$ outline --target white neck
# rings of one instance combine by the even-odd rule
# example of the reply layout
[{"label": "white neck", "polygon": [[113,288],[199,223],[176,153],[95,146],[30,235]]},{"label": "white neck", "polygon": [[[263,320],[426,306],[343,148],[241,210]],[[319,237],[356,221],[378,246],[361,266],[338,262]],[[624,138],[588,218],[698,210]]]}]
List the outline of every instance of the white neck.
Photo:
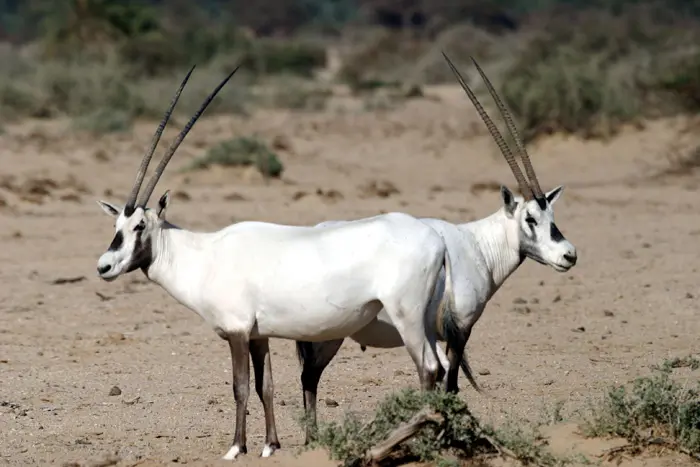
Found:
[{"label": "white neck", "polygon": [[162,287],[174,298],[184,305],[196,311],[196,302],[200,289],[200,285],[195,278],[205,277],[201,273],[205,265],[205,255],[201,254],[204,244],[203,240],[210,234],[192,232],[168,225],[155,234],[152,241],[152,246],[154,259],[147,271],[148,278]]},{"label": "white neck", "polygon": [[522,262],[517,231],[507,224],[513,223],[501,208],[495,213],[485,218],[475,221],[460,225],[459,227],[470,232],[474,238],[486,264],[490,288],[488,292],[488,299],[492,296],[512,273],[517,269]]}]

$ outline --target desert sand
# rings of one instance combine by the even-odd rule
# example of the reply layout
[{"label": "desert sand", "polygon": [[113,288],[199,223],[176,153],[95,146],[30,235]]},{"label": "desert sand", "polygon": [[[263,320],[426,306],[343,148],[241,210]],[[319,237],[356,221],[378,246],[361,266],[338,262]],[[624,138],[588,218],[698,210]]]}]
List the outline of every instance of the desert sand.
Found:
[{"label": "desert sand", "polygon": [[[112,241],[113,223],[94,202],[97,198],[123,204],[156,123],[140,121],[131,132],[97,137],[72,131],[69,120],[37,121],[6,125],[0,137],[0,265],[0,465],[87,465],[113,455],[121,465],[232,465],[218,461],[232,440],[234,412],[228,347],[198,316],[177,303],[138,271],[109,284],[98,279],[96,260]],[[487,395],[476,394],[461,376],[462,395],[482,420],[497,424],[521,419],[536,420],[559,403],[567,420],[610,387],[649,373],[652,364],[697,350],[700,238],[697,176],[659,176],[669,165],[669,150],[696,144],[683,119],[650,122],[643,128],[629,128],[607,141],[583,141],[575,137],[555,136],[532,145],[529,150],[544,190],[567,185],[555,208],[558,227],[578,248],[579,264],[564,274],[528,260],[493,298],[467,346],[473,368]],[[427,88],[425,98],[414,99],[397,108],[372,112],[334,107],[313,113],[258,109],[249,116],[209,116],[199,122],[172,161],[151,202],[167,188],[174,194],[167,216],[173,223],[194,230],[214,230],[245,219],[304,224],[400,211],[465,223],[500,209],[499,184],[517,187],[509,169],[458,86]],[[358,345],[347,341],[324,375],[319,392],[321,420],[339,419],[349,410],[369,417],[379,400],[398,387],[418,387],[414,366],[404,349],[361,351]],[[264,433],[261,404],[252,392],[248,420],[248,453],[237,465],[333,465],[321,451],[294,458],[302,443],[300,372],[292,341],[272,341],[276,416],[283,449],[269,459],[259,459]],[[253,133],[277,150],[286,168],[281,180],[265,181],[250,169],[219,168],[187,173],[180,170],[217,141]],[[575,446],[594,455],[617,441],[580,439],[570,424],[552,428],[552,448],[563,452]],[[689,463],[686,458],[663,455],[626,460],[623,465],[660,466]],[[164,141],[172,139],[183,123],[180,118],[165,133]]]}]

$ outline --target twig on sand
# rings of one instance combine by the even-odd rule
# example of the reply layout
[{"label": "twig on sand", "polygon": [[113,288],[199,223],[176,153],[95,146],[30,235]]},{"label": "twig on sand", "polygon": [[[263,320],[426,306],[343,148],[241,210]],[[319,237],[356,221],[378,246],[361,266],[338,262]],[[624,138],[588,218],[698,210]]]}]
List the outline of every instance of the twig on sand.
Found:
[{"label": "twig on sand", "polygon": [[417,434],[424,425],[429,424],[440,424],[444,422],[444,416],[427,409],[424,409],[415,415],[407,422],[399,426],[389,435],[387,439],[369,450],[365,456],[365,460],[369,463],[378,463],[389,457],[395,447]]}]

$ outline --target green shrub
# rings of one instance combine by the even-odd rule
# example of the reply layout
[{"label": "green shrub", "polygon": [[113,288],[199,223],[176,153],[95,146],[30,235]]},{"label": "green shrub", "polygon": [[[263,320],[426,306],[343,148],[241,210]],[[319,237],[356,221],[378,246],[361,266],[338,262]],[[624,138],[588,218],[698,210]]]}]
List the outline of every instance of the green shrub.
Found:
[{"label": "green shrub", "polygon": [[700,365],[697,359],[690,357],[668,361],[656,368],[651,376],[636,379],[630,389],[620,386],[611,388],[606,395],[601,406],[593,409],[590,417],[583,426],[584,432],[590,436],[600,436],[613,435],[623,437],[638,445],[650,443],[649,430],[653,430],[654,438],[666,437],[664,444],[674,446],[694,456],[700,456],[700,386],[688,387],[672,379],[672,369],[683,365],[696,370]]},{"label": "green shrub", "polygon": [[700,111],[700,52],[697,51],[689,55],[683,56],[675,60],[662,75],[658,82],[659,88],[672,92],[681,106],[689,111],[696,112]]},{"label": "green shrub", "polygon": [[426,392],[406,389],[386,397],[379,405],[371,422],[364,424],[355,416],[348,413],[342,423],[335,422],[320,424],[314,440],[309,447],[322,447],[328,450],[332,458],[343,461],[345,466],[358,466],[367,462],[365,455],[372,448],[385,441],[394,430],[426,409],[441,418],[441,422],[423,425],[416,435],[405,441],[395,448],[387,462],[391,461],[391,465],[397,465],[404,461],[435,462],[439,465],[459,465],[455,459],[476,459],[502,451],[522,462],[543,466],[556,466],[568,462],[552,455],[531,435],[522,429],[502,431],[482,426],[469,410],[466,404],[458,395],[438,391]]},{"label": "green shrub", "polygon": [[129,130],[132,126],[133,120],[130,114],[122,110],[116,110],[105,108],[100,108],[88,114],[78,117],[74,121],[74,125],[77,129],[91,132],[97,134],[105,133],[122,132]]},{"label": "green shrub", "polygon": [[248,43],[243,51],[240,61],[241,67],[257,74],[279,74],[283,73],[307,77],[312,77],[315,69],[325,66],[326,60],[326,49],[322,46],[299,41],[283,41],[268,39],[257,39]]},{"label": "green shrub", "polygon": [[245,137],[240,137],[222,142],[213,147],[202,157],[192,162],[185,170],[195,170],[207,168],[212,165],[233,166],[244,166],[255,165],[258,170],[266,177],[279,177],[283,170],[283,166],[276,154],[269,149],[267,145],[257,139]]},{"label": "green shrub", "polygon": [[587,137],[605,137],[615,132],[622,124],[635,121],[644,115],[645,102],[641,82],[643,71],[634,61],[612,63],[603,55],[592,56],[567,46],[559,46],[547,53],[547,57],[534,63],[524,58],[515,63],[505,74],[501,94],[507,105],[519,119],[524,139],[528,140],[540,135],[556,132],[577,133]]}]

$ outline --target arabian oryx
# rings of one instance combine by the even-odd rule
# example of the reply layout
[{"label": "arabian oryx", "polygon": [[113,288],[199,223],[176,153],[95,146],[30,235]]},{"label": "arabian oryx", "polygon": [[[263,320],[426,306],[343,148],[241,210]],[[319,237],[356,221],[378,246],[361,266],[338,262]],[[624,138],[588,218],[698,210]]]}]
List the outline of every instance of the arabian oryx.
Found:
[{"label": "arabian oryx", "polygon": [[[496,142],[514,174],[522,196],[515,196],[506,186],[501,187],[502,207],[493,214],[477,221],[456,225],[442,220],[429,218],[421,220],[440,234],[444,239],[452,266],[452,298],[442,298],[445,288],[445,271],[443,270],[426,313],[426,320],[433,325],[440,340],[448,340],[446,357],[438,346],[438,355],[447,369],[445,389],[452,392],[458,392],[457,378],[460,366],[473,387],[480,391],[471,373],[464,351],[473,327],[482,314],[486,304],[503,283],[528,257],[561,272],[567,271],[577,263],[576,248],[565,239],[554,222],[553,205],[562,193],[562,185],[543,194],[528,155],[509,112],[479,65],[472,59],[503,117],[514,140],[529,180],[528,184],[505,140],[459,72],[447,56],[443,54],[453,72]],[[304,393],[304,404],[309,422],[306,436],[309,441],[316,423],[316,393],[321,374],[342,345],[343,339],[326,342],[297,342],[297,350],[303,367],[301,380]],[[372,322],[350,337],[363,347],[392,348],[402,346],[403,341],[391,316],[382,310]],[[342,225],[345,221],[330,221],[317,225],[323,229],[330,225]],[[453,299],[449,306],[453,313],[445,314],[443,305]]]},{"label": "arabian oryx", "polygon": [[123,274],[139,269],[152,281],[164,288],[173,298],[198,314],[229,344],[232,357],[233,389],[236,406],[235,432],[232,446],[223,458],[229,460],[246,451],[246,408],[249,395],[249,354],[253,362],[256,390],[263,404],[266,424],[266,440],[261,456],[268,457],[279,447],[273,412],[273,386],[268,338],[273,337],[315,342],[344,338],[353,335],[369,323],[384,309],[417,366],[422,388],[434,389],[438,370],[435,333],[424,322],[425,311],[442,268],[450,270],[444,242],[437,232],[417,219],[405,214],[392,213],[321,228],[280,225],[260,222],[242,222],[211,233],[191,232],[167,222],[165,214],[169,203],[168,191],[161,197],[155,210],[147,208],[148,200],[173,154],[207,106],[233,73],[212,92],[166,152],[146,188],[137,199],[149,163],[163,130],[190,75],[189,71],[168,108],[141,163],[133,188],[123,208],[100,200],[101,208],[116,219],[116,233],[107,251],[98,259],[97,270],[102,280],[111,281]]}]

